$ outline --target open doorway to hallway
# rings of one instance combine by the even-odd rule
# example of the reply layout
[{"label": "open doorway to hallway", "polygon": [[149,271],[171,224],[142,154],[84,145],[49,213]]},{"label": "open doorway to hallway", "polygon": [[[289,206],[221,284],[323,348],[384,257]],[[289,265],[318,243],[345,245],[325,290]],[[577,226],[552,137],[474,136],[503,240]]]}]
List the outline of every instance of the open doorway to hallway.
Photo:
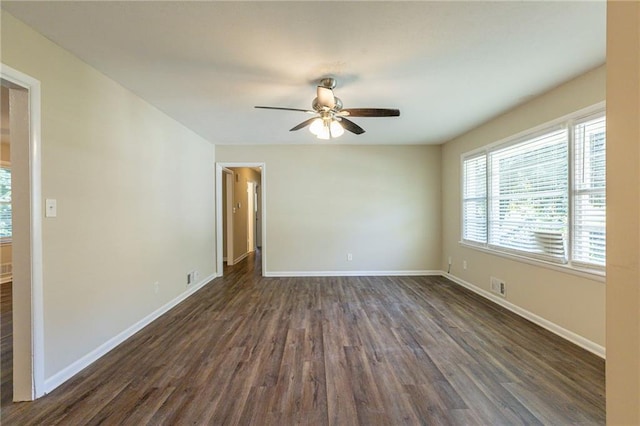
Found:
[{"label": "open doorway to hallway", "polygon": [[12,268],[13,264],[12,259],[12,191],[11,158],[10,99],[10,90],[6,82],[1,81],[0,90],[0,112],[1,118],[0,149],[0,404],[4,406],[13,402],[13,313]]},{"label": "open doorway to hallway", "polygon": [[[218,274],[223,274],[223,265],[233,265],[242,260],[258,249],[263,248],[265,237],[265,214],[264,209],[265,165],[261,163],[218,163],[217,172],[216,210],[219,218],[217,242],[218,250]],[[266,253],[262,249],[261,254],[263,269],[266,262]]]},{"label": "open doorway to hallway", "polygon": [[44,394],[44,383],[42,257],[42,224],[40,162],[40,81],[3,64],[0,71],[2,130],[2,154],[0,160],[0,276],[0,362],[1,370],[0,399],[3,405],[10,402],[32,400]]}]

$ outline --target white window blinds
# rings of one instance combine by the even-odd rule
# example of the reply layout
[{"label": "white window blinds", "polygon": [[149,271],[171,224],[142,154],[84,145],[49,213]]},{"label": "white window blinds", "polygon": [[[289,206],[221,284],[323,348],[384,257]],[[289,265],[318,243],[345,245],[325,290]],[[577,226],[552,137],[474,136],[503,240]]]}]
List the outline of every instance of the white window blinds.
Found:
[{"label": "white window blinds", "polygon": [[567,261],[566,245],[568,216],[568,133],[566,128],[546,133],[541,136],[490,152],[490,216],[489,245],[505,249],[526,252],[536,257],[563,263]]},{"label": "white window blinds", "polygon": [[606,121],[604,116],[590,118],[578,123],[574,127],[574,190],[572,256],[574,261],[597,267],[604,267],[605,263],[606,233],[606,166]]},{"label": "white window blinds", "polygon": [[467,158],[463,160],[464,187],[463,200],[463,239],[468,241],[486,243],[487,239],[487,191],[486,156],[483,152],[483,154]]},{"label": "white window blinds", "polygon": [[549,262],[565,264],[569,267],[592,271],[603,270],[606,263],[606,115],[602,110],[596,113],[570,116],[528,136],[518,136],[498,145],[492,145],[462,156],[462,240],[476,246]]}]

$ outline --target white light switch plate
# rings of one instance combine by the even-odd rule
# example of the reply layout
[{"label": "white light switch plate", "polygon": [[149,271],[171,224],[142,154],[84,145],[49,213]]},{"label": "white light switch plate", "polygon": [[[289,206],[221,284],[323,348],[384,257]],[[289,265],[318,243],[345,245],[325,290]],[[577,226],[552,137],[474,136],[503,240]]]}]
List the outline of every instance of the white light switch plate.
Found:
[{"label": "white light switch plate", "polygon": [[45,202],[45,217],[57,217],[57,200],[55,199],[46,199]]}]

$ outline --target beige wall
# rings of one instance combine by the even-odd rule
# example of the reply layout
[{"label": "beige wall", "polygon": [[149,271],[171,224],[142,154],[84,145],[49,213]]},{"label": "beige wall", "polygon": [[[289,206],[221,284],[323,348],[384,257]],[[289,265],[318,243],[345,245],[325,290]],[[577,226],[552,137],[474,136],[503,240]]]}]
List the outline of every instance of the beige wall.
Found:
[{"label": "beige wall", "polygon": [[[449,255],[453,258],[451,274],[488,292],[491,275],[505,280],[507,287],[507,301],[601,346],[605,346],[605,283],[513,260],[479,251],[461,245],[461,201],[460,158],[463,153],[496,141],[605,100],[605,87],[606,69],[602,66],[555,89],[445,144],[442,149],[443,221],[442,269],[446,270]],[[464,271],[462,264],[466,260],[469,267]]]},{"label": "beige wall", "polygon": [[[197,268],[202,278],[214,275],[214,146],[12,17],[2,12],[2,62],[41,81],[42,96],[42,198],[56,198],[58,203],[58,217],[43,220],[45,378],[49,378],[185,291],[187,272]],[[153,283],[159,281],[159,292],[155,294]]]},{"label": "beige wall", "polygon": [[4,244],[0,245],[0,264],[3,264],[12,263],[12,246],[9,242],[9,244]]},{"label": "beige wall", "polygon": [[6,143],[4,142],[0,145],[1,149],[1,154],[0,161],[2,161],[2,163],[9,163],[10,165],[10,144],[7,136],[7,141]]},{"label": "beige wall", "polygon": [[9,120],[9,89],[4,86],[0,86],[0,127],[2,131],[0,135],[0,141],[2,145],[2,159],[8,161],[8,158],[4,152],[5,146],[10,143]]},{"label": "beige wall", "polygon": [[[218,146],[216,148],[216,160],[223,162],[266,162],[266,173],[263,189],[266,202],[266,239],[263,243],[263,252],[267,257],[267,273],[275,274],[303,272],[385,271],[389,272],[439,270],[441,250],[440,217],[440,146],[366,146],[344,145],[264,146]],[[347,253],[352,253],[353,261],[347,261]]]},{"label": "beige wall", "polygon": [[640,194],[638,190],[640,186],[640,2],[613,2],[609,1],[607,11],[607,212],[607,364],[606,371],[607,425],[640,425]]}]

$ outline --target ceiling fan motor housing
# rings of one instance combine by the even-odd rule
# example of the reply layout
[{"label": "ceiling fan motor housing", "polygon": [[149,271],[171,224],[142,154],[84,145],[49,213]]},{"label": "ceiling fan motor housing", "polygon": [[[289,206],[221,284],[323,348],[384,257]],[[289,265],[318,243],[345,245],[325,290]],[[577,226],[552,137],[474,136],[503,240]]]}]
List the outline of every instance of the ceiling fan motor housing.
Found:
[{"label": "ceiling fan motor housing", "polygon": [[[318,99],[316,96],[312,102],[312,109],[315,111],[319,112],[323,111],[323,106],[318,103]],[[333,110],[337,112],[343,108],[343,104],[340,98],[334,96],[335,104]]]}]

